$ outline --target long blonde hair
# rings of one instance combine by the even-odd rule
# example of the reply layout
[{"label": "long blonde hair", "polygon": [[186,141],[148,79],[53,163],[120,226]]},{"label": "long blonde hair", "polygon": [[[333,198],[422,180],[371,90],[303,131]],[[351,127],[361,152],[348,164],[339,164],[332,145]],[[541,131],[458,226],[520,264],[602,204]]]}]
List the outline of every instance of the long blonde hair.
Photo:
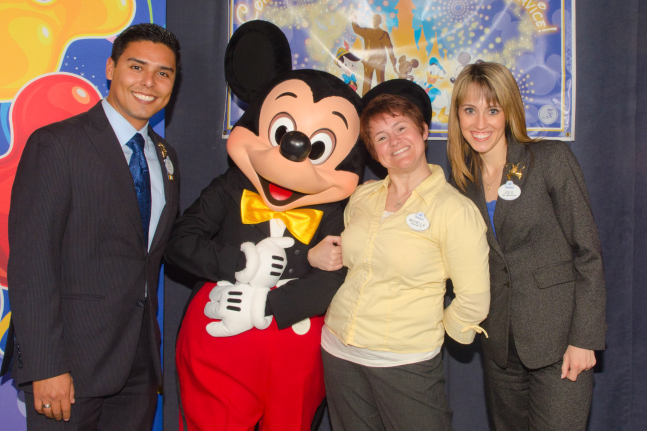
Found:
[{"label": "long blonde hair", "polygon": [[475,182],[478,171],[482,169],[482,161],[477,152],[473,150],[462,134],[458,114],[460,106],[468,96],[470,89],[475,87],[488,104],[501,106],[505,117],[505,133],[507,138],[511,137],[521,144],[536,141],[528,137],[526,127],[524,107],[516,81],[508,69],[501,64],[490,62],[482,62],[469,65],[461,72],[456,80],[453,91],[449,116],[448,131],[447,151],[453,177],[458,187],[465,192],[467,181]]}]

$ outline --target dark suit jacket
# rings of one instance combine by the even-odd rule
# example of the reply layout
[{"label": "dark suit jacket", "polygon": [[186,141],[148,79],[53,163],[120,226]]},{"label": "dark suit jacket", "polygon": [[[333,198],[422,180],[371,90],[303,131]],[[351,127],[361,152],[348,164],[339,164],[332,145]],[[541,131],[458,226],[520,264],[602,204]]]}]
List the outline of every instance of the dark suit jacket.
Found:
[{"label": "dark suit jacket", "polygon": [[[244,242],[257,243],[270,236],[269,222],[245,225],[241,220],[241,198],[244,189],[256,192],[255,187],[237,167],[232,167],[224,174],[216,178],[202,191],[200,196],[177,221],[167,248],[166,257],[167,262],[206,280],[215,281],[226,280],[234,282],[240,254],[240,245]],[[325,313],[334,295],[343,282],[347,272],[346,268],[330,272],[312,268],[307,261],[308,250],[319,243],[326,235],[340,235],[344,228],[343,217],[344,204],[338,202],[308,207],[323,211],[322,219],[312,239],[308,245],[296,240],[293,246],[286,249],[287,265],[282,275],[282,279],[298,278],[268,293],[266,312],[273,314],[280,330],[306,318]],[[283,236],[294,238],[287,229]],[[195,288],[189,302],[199,289]]]},{"label": "dark suit jacket", "polygon": [[[544,141],[522,145],[508,138],[507,162],[523,167],[521,180],[514,175],[511,180],[521,188],[521,197],[510,201],[498,199],[494,216],[496,239],[491,227],[481,179],[477,178],[476,184],[469,182],[465,193],[479,208],[488,226],[487,238],[490,246],[491,302],[488,318],[480,325],[489,333],[489,338],[483,338],[484,353],[502,367],[506,367],[509,330],[513,333],[515,344],[522,363],[529,368],[538,368],[558,362],[562,357],[568,345],[593,350],[603,350],[605,346],[605,314],[606,292],[599,237],[592,213],[582,171],[574,155],[566,144],[558,141]],[[502,184],[506,182],[510,165],[503,170]]]},{"label": "dark suit jacket", "polygon": [[[145,241],[133,179],[121,147],[100,103],[87,112],[37,130],[29,138],[18,167],[12,191],[9,221],[10,256],[8,266],[9,294],[16,339],[12,376],[19,385],[71,372],[77,397],[103,396],[115,393],[123,387],[131,369],[141,331],[151,331],[151,349],[158,381],[161,385],[161,370],[159,358],[159,330],[155,317],[160,264],[178,209],[179,174],[176,152],[149,127],[149,135],[155,144],[164,181],[165,203],[149,252]],[[175,181],[169,180],[158,142],[164,143],[175,169]],[[144,307],[150,307],[149,320],[143,322]],[[149,301],[144,301],[147,282]]]}]

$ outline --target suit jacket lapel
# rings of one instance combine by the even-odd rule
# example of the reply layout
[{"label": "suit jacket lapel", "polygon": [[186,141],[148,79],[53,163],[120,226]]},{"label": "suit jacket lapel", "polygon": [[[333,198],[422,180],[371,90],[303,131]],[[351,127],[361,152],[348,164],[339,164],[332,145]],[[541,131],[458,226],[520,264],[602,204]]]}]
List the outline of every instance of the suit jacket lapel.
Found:
[{"label": "suit jacket lapel", "polygon": [[[505,184],[508,180],[507,175],[512,167],[510,164],[518,165],[518,169],[522,174],[521,179],[513,175],[510,179],[514,183],[521,188],[523,194],[523,183],[527,176],[529,162],[526,158],[526,146],[517,142],[512,138],[508,138],[508,146],[506,164],[504,168],[501,181],[501,185]],[[511,207],[517,203],[515,199],[510,201],[498,198],[494,216],[494,224],[496,232],[500,232],[502,225]]]},{"label": "suit jacket lapel", "polygon": [[165,161],[162,156],[161,150],[158,144],[160,141],[159,136],[155,133],[150,125],[149,126],[148,132],[155,146],[158,160],[162,174],[165,199],[165,203],[156,228],[150,249],[151,253],[159,243],[169,220],[170,214],[170,209],[171,205],[169,205],[172,199],[170,187],[170,181],[168,177],[168,173],[166,168]]},{"label": "suit jacket lapel", "polygon": [[[480,178],[478,178],[476,184],[472,183],[468,181],[465,194],[469,198],[473,201],[481,213],[483,218],[487,225],[487,232],[486,234],[488,243],[503,259],[503,254],[498,242],[492,230],[486,204],[485,197]],[[497,207],[498,209],[498,202]]]},{"label": "suit jacket lapel", "polygon": [[88,111],[90,124],[84,126],[86,132],[96,150],[112,175],[114,179],[114,184],[119,194],[123,197],[121,200],[124,210],[131,220],[140,238],[145,252],[148,244],[144,244],[144,235],[139,207],[132,177],[122,149],[116,136],[105,114],[100,102]]}]

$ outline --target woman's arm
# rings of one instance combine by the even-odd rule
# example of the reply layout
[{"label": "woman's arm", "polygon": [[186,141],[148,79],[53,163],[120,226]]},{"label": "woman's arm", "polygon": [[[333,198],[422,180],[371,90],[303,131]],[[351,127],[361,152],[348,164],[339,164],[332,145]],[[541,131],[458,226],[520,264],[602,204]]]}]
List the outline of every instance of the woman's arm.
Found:
[{"label": "woman's arm", "polygon": [[311,266],[326,271],[333,271],[343,268],[343,263],[341,245],[341,237],[328,235],[318,244],[309,250],[307,258]]},{"label": "woman's arm", "polygon": [[593,350],[603,350],[605,346],[606,318],[605,319],[606,295],[604,273],[599,236],[592,212],[583,173],[575,156],[565,142],[540,143],[547,152],[547,163],[541,167],[557,219],[573,251],[573,263],[575,270],[575,305],[569,334],[568,347],[563,357],[562,377],[574,381],[581,372],[592,368],[596,362]]},{"label": "woman's arm", "polygon": [[445,309],[443,321],[447,334],[460,343],[467,344],[472,342],[476,333],[484,331],[478,325],[487,317],[490,303],[489,248],[486,237],[486,226],[481,215],[472,202],[465,202],[464,207],[451,217],[447,224],[444,234],[440,239],[443,258],[448,273],[453,282],[455,297],[451,304]]},{"label": "woman's arm", "polygon": [[557,219],[573,251],[573,263],[575,270],[575,306],[569,334],[569,345],[588,350],[603,350],[605,346],[606,321],[605,317],[606,295],[604,274],[599,237],[591,209],[583,174],[575,156],[566,144],[559,142],[540,143],[546,146],[540,150],[546,151],[546,162],[542,164],[542,170]]}]

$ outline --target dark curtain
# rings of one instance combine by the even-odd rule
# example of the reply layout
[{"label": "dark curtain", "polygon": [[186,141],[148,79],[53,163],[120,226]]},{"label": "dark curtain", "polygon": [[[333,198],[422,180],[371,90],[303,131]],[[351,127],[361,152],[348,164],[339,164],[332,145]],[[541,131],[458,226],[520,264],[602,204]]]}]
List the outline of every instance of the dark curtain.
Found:
[{"label": "dark curtain", "polygon": [[[647,79],[647,28],[640,22],[647,22],[647,2],[638,0],[612,2],[590,1],[578,2],[576,12],[576,139],[571,146],[583,168],[603,247],[607,287],[607,351],[597,354],[593,404],[589,421],[589,430],[647,430]],[[180,38],[182,46],[181,76],[166,115],[166,136],[179,153],[182,174],[181,205],[185,209],[212,179],[225,171],[228,165],[226,143],[222,138],[225,86],[222,61],[228,37],[228,2],[208,0],[167,0],[167,27]],[[454,413],[454,429],[469,431],[489,429],[484,397],[480,343],[462,347],[448,338],[443,352],[449,401]],[[164,429],[176,429],[178,422],[174,345],[181,314],[193,283],[190,277],[167,268],[165,309],[164,378]],[[444,141],[430,141],[428,159],[448,171]],[[378,178],[384,173],[372,163],[367,167],[365,178]],[[321,429],[329,429],[325,422]]]}]

